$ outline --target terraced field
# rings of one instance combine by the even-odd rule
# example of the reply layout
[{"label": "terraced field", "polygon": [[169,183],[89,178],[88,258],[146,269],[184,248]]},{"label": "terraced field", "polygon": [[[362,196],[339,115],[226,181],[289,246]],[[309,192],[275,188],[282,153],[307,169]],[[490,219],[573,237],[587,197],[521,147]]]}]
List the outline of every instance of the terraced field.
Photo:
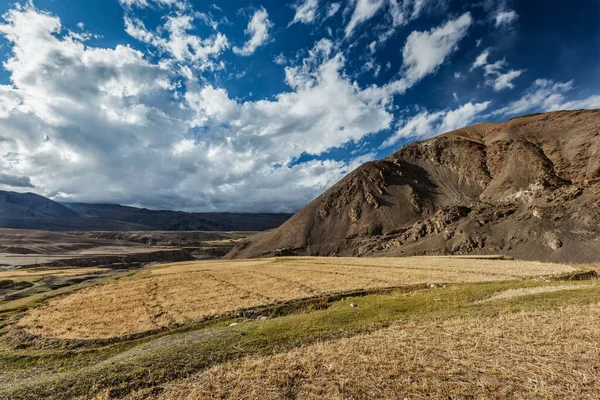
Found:
[{"label": "terraced field", "polygon": [[49,302],[44,306],[33,309],[16,325],[29,334],[45,338],[66,339],[106,339],[192,324],[213,317],[231,313],[237,310],[278,304],[299,299],[316,297],[334,293],[402,287],[413,285],[485,282],[520,280],[535,277],[572,273],[578,270],[570,265],[471,258],[438,257],[390,258],[333,258],[304,257],[230,261],[209,261],[176,263],[159,266],[113,283],[87,288]]}]

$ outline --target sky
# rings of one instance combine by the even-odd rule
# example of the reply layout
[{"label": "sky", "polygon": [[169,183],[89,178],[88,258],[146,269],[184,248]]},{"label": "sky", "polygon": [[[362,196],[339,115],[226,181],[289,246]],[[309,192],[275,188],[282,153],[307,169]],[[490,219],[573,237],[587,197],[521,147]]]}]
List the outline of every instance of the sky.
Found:
[{"label": "sky", "polygon": [[518,115],[564,109],[600,109],[600,2],[596,0],[559,1],[343,0],[85,0],[0,1],[0,190],[37,193],[58,201],[124,204],[149,208],[192,211],[295,212],[364,162],[389,156],[403,145],[478,122],[503,121]]}]

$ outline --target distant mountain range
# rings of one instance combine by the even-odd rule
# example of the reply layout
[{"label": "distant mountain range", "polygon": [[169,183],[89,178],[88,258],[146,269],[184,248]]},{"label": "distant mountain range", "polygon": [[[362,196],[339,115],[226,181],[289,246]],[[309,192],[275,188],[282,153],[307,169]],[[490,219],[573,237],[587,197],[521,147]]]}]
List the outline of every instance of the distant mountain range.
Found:
[{"label": "distant mountain range", "polygon": [[230,213],[192,213],[177,211],[158,211],[139,208],[108,204],[60,203],[36,194],[0,191],[0,228],[31,229],[54,231],[149,231],[154,230],[169,231],[258,231],[276,228],[288,219],[292,214]]}]

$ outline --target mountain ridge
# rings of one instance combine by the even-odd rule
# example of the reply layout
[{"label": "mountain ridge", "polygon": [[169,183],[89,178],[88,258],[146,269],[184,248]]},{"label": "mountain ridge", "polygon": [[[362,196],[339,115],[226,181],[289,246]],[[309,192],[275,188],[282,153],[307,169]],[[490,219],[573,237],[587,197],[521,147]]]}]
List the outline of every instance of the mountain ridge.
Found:
[{"label": "mountain ridge", "polygon": [[600,260],[599,224],[600,220],[600,110],[578,110],[529,115],[511,119],[503,123],[481,123],[442,134],[427,140],[406,145],[384,159],[363,164],[314,200],[275,230],[260,233],[242,242],[228,254],[228,258],[251,258],[283,254],[360,256],[500,253],[524,259],[583,262]]},{"label": "mountain ridge", "polygon": [[292,214],[263,213],[192,213],[180,211],[154,210],[111,204],[59,203],[36,194],[0,191],[0,228],[45,230],[50,231],[212,231],[258,231],[275,228],[285,221]]}]

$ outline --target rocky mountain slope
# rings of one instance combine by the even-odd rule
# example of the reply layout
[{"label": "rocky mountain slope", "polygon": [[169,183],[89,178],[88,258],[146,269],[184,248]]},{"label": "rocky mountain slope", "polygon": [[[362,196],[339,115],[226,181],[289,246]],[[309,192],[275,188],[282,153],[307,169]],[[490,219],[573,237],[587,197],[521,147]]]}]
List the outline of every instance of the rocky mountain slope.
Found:
[{"label": "rocky mountain slope", "polygon": [[364,164],[310,203],[277,229],[257,234],[235,247],[227,257],[240,258],[296,254],[301,255],[388,256],[434,254],[504,254],[524,259],[581,262],[600,261],[600,110],[564,111],[518,117],[503,123],[482,123],[444,134],[425,141],[409,144],[385,159]]},{"label": "rocky mountain slope", "polygon": [[54,231],[151,231],[156,230],[165,231],[258,231],[275,228],[289,218],[291,214],[231,213],[191,213],[176,211],[161,211],[107,204],[63,203],[59,203],[35,194],[0,191],[0,228],[31,229]]}]

